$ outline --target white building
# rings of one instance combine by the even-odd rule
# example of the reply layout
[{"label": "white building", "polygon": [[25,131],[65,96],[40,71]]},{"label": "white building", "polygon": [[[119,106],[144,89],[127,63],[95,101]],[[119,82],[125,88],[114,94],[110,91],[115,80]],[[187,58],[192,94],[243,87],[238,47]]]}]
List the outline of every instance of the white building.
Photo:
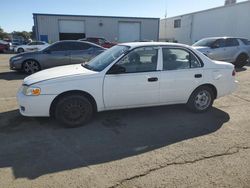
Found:
[{"label": "white building", "polygon": [[110,41],[122,42],[126,42],[144,40],[152,40],[157,41],[159,36],[159,26],[160,18],[151,18],[129,17],[122,17],[100,16],[73,15],[44,14],[41,14],[33,13],[34,23],[34,30],[36,34],[36,39],[38,40],[54,42],[60,40],[66,40],[70,39],[74,40],[87,37],[103,37]]},{"label": "white building", "polygon": [[175,41],[180,43],[191,44],[202,38],[207,37],[224,36],[241,37],[246,38],[250,40],[250,1],[245,1],[245,2],[229,4],[225,6],[210,9],[206,10],[183,15],[164,19],[160,20],[160,30],[159,39],[162,41]]}]

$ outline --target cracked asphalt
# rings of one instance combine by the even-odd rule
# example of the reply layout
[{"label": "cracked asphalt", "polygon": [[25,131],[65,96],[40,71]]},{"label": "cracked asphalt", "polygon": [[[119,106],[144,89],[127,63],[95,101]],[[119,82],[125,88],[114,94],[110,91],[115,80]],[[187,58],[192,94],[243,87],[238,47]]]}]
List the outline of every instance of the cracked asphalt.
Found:
[{"label": "cracked asphalt", "polygon": [[246,188],[250,186],[250,64],[239,70],[236,77],[239,82],[238,90],[231,95],[216,100],[212,110],[204,114],[195,114],[188,111],[183,105],[179,105],[105,112],[96,114],[93,120],[86,126],[74,129],[63,129],[54,120],[47,118],[31,118],[23,117],[18,113],[15,95],[25,75],[8,70],[8,60],[11,55],[0,54],[0,188],[55,187],[99,187],[116,188],[139,187],[143,188],[162,187],[229,187]]}]

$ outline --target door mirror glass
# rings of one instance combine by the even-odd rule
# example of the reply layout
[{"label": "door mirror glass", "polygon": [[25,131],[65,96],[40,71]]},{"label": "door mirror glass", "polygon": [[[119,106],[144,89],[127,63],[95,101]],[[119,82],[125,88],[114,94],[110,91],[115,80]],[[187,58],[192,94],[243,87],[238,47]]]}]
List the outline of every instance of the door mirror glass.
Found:
[{"label": "door mirror glass", "polygon": [[127,70],[123,67],[119,65],[115,64],[107,73],[108,74],[119,74],[127,72],[125,71]]}]

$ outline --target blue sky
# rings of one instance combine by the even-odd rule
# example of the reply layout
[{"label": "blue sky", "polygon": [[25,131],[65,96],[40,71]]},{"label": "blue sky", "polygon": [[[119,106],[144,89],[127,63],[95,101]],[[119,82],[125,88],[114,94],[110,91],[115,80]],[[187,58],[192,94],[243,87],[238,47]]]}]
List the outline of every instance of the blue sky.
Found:
[{"label": "blue sky", "polygon": [[[155,0],[22,0],[14,0],[8,1],[5,0],[1,2],[0,25],[5,31],[10,32],[14,30],[19,31],[25,30],[30,31],[33,25],[32,13],[47,13],[64,14],[87,15],[121,16],[140,17],[151,17],[164,18],[166,7],[168,17],[170,17],[178,15],[220,6],[224,5],[224,0]],[[245,1],[243,0],[238,0],[238,2]]]}]

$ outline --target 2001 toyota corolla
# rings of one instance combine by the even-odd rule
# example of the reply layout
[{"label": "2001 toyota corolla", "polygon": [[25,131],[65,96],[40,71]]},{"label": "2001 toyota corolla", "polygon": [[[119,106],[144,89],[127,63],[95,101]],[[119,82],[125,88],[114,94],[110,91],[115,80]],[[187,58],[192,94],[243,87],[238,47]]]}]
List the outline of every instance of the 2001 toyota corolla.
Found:
[{"label": "2001 toyota corolla", "polygon": [[25,78],[22,86],[18,93],[18,101],[20,108],[20,113],[25,116],[50,116],[54,117],[64,125],[71,127],[83,125],[89,120],[95,111],[100,111],[129,108],[173,104],[186,104],[192,110],[196,112],[203,112],[208,110],[212,106],[214,99],[218,98],[231,93],[235,90],[236,86],[234,66],[228,63],[210,60],[209,58],[189,46],[178,44],[152,42],[144,43],[127,43],[115,46],[95,58],[86,64],[64,66],[41,71]]}]

